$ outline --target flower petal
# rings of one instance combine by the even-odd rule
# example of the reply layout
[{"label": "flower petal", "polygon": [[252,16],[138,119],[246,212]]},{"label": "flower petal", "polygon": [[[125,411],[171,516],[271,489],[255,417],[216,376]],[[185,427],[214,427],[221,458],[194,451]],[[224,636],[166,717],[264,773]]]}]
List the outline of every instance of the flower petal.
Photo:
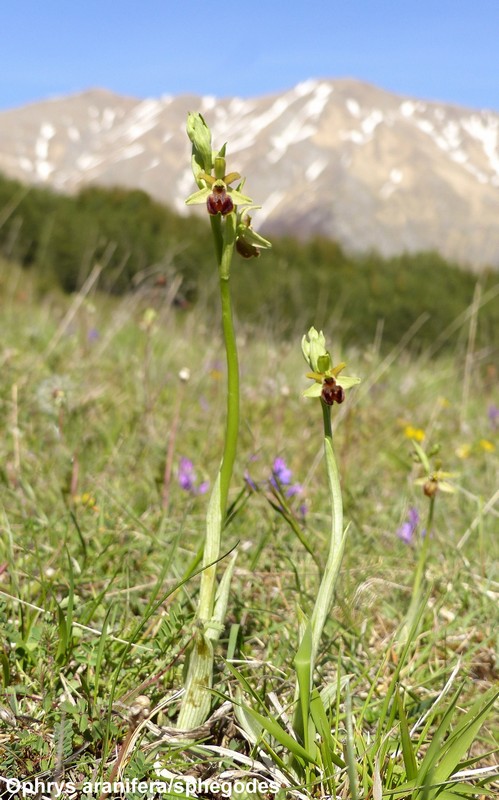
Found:
[{"label": "flower petal", "polygon": [[348,389],[355,385],[359,384],[361,381],[361,379],[357,377],[348,376],[340,376],[336,378],[336,383],[344,389]]},{"label": "flower petal", "polygon": [[315,383],[308,388],[308,389],[303,392],[303,396],[309,398],[313,398],[320,397],[322,393],[322,383]]},{"label": "flower petal", "polygon": [[210,187],[206,187],[197,191],[189,196],[184,202],[188,205],[205,203],[207,199],[210,195],[212,191]]}]

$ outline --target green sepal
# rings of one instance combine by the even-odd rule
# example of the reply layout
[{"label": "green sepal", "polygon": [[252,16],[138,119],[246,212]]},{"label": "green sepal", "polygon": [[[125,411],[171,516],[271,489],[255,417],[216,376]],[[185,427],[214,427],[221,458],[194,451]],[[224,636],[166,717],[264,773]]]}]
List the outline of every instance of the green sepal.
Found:
[{"label": "green sepal", "polygon": [[205,187],[190,195],[184,202],[188,205],[199,204],[206,203],[207,199],[212,192],[211,187]]},{"label": "green sepal", "polygon": [[268,249],[272,247],[271,242],[267,240],[259,234],[255,232],[252,228],[247,226],[243,224],[238,230],[238,236],[242,239],[247,243],[256,247],[263,249]]},{"label": "green sepal", "polygon": [[307,389],[303,392],[303,396],[309,398],[316,398],[321,396],[322,392],[322,383],[314,383]]},{"label": "green sepal", "polygon": [[248,197],[244,195],[237,190],[228,187],[227,192],[230,196],[232,200],[235,205],[247,205],[252,204],[253,201]]},{"label": "green sepal", "polygon": [[355,385],[359,384],[361,381],[361,379],[357,377],[343,376],[339,376],[341,377],[336,378],[336,383],[344,389],[348,389]]}]

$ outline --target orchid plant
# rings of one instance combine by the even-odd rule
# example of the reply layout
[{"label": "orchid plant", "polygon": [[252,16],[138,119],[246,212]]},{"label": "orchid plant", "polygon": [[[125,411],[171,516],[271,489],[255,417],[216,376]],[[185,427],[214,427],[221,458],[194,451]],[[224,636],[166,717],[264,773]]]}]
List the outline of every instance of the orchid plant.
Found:
[{"label": "orchid plant", "polygon": [[331,413],[334,403],[341,404],[345,398],[345,391],[360,382],[360,378],[341,375],[346,364],[342,362],[334,366],[330,353],[327,349],[324,334],[311,327],[307,335],[302,338],[302,353],[311,370],[306,376],[315,382],[302,394],[308,398],[320,398],[323,416],[324,434],[324,451],[331,506],[331,525],[330,547],[326,566],[317,596],[311,620],[311,639],[312,647],[311,666],[312,670],[325,621],[329,612],[345,546],[347,531],[343,529],[343,507],[339,472],[334,452],[331,419]]},{"label": "orchid plant", "polygon": [[[180,729],[191,730],[204,722],[210,711],[213,665],[213,644],[220,636],[226,612],[231,577],[235,562],[233,556],[217,589],[217,565],[221,552],[221,534],[226,518],[228,494],[235,460],[239,426],[239,366],[231,303],[230,284],[231,266],[235,249],[244,258],[257,257],[262,249],[270,249],[271,243],[253,230],[248,211],[257,208],[249,197],[242,193],[244,182],[238,172],[226,172],[226,145],[216,152],[212,150],[211,132],[200,113],[189,113],[187,123],[187,132],[192,144],[191,166],[198,190],[187,198],[186,205],[205,204],[210,220],[218,269],[221,303],[222,326],[227,360],[227,410],[224,448],[220,468],[209,500],[202,566],[202,571],[194,640],[188,663],[184,697],[177,724]],[[230,185],[238,180],[237,189]]]}]

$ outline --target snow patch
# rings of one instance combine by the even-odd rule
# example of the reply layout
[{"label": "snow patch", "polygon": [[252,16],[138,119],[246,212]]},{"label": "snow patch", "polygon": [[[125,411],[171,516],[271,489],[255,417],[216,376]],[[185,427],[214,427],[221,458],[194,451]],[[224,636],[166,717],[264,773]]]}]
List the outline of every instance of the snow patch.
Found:
[{"label": "snow patch", "polygon": [[240,98],[235,97],[231,100],[228,107],[228,114],[232,117],[236,117],[242,114],[246,114],[251,112],[255,108],[255,103],[250,101],[246,101]]},{"label": "snow patch", "polygon": [[[230,149],[232,153],[251,147],[254,143],[256,136],[263,130],[282,115],[291,104],[291,100],[284,97],[280,97],[265,111],[249,120],[239,121],[240,124],[233,126],[231,130]],[[213,126],[214,139],[217,139],[220,133],[220,121],[217,119],[217,124]],[[224,138],[228,135],[226,129],[221,137]]]},{"label": "snow patch", "polygon": [[450,147],[454,149],[458,148],[461,143],[461,129],[458,123],[454,121],[449,121],[443,129],[442,133],[445,138],[448,142]]},{"label": "snow patch", "polygon": [[312,137],[316,132],[316,128],[311,122],[319,117],[325,106],[331,93],[331,88],[326,84],[319,84],[315,89],[311,97],[295,115],[292,120],[280,134],[270,138],[273,149],[268,153],[267,158],[270,163],[275,163],[285,154],[289,146],[308,139]]},{"label": "snow patch", "polygon": [[401,115],[407,118],[413,116],[416,109],[416,106],[414,102],[408,100],[401,103],[400,108]]},{"label": "snow patch", "polygon": [[348,110],[353,117],[360,118],[360,105],[355,99],[349,98],[346,101],[346,105]]},{"label": "snow patch", "polygon": [[211,110],[216,106],[217,100],[215,96],[211,95],[208,95],[201,98],[201,112],[204,113]]},{"label": "snow patch", "polygon": [[51,123],[42,123],[40,131],[40,136],[49,140],[55,136],[56,131],[54,127]]},{"label": "snow patch", "polygon": [[487,158],[491,169],[497,175],[499,175],[499,119],[488,115],[485,118],[477,114],[473,114],[468,118],[463,119],[461,124],[464,130],[474,139],[480,143]]},{"label": "snow patch", "polygon": [[296,97],[300,98],[312,92],[319,82],[315,79],[309,79],[299,83],[293,88],[292,92]]},{"label": "snow patch", "polygon": [[327,159],[317,159],[308,166],[305,172],[305,176],[306,180],[312,182],[316,180],[323,172],[327,165]]},{"label": "snow patch", "polygon": [[432,123],[430,121],[426,120],[418,120],[416,124],[418,128],[422,131],[427,134],[432,134],[434,131],[434,127]]},{"label": "snow patch", "polygon": [[115,134],[115,139],[122,138],[126,141],[132,142],[143,136],[155,127],[158,121],[158,116],[162,110],[162,102],[152,99],[141,101],[132,111],[128,121],[121,126]]},{"label": "snow patch", "polygon": [[312,98],[304,105],[303,113],[316,118],[322,113],[333,90],[332,87],[324,83],[318,85],[313,94]]},{"label": "snow patch", "polygon": [[68,127],[67,132],[68,137],[72,142],[76,142],[80,141],[81,137],[80,133],[76,126],[73,125]]},{"label": "snow patch", "polygon": [[361,132],[356,130],[350,131],[340,131],[340,138],[345,141],[351,141],[356,144],[362,144],[365,142],[365,138]]},{"label": "snow patch", "polygon": [[103,112],[102,117],[102,126],[104,130],[109,130],[112,126],[116,118],[116,111],[110,108],[106,108]]},{"label": "snow patch", "polygon": [[361,125],[362,130],[367,136],[371,136],[374,131],[379,124],[384,121],[384,117],[383,112],[375,108],[369,115],[362,120]]},{"label": "snow patch", "polygon": [[49,178],[55,168],[53,164],[48,161],[49,144],[51,139],[54,137],[56,132],[54,127],[51,123],[45,122],[41,124],[40,131],[35,143],[35,163],[34,167],[36,174],[40,180],[45,181]]}]

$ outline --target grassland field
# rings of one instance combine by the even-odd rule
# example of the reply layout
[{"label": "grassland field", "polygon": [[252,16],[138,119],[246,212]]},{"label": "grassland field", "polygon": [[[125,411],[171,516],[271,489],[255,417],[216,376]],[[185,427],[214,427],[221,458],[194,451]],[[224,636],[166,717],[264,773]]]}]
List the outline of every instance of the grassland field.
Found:
[{"label": "grassland field", "polygon": [[[220,331],[200,306],[182,311],[160,296],[40,293],[34,278],[11,263],[0,264],[0,417],[0,586],[1,670],[0,775],[5,779],[64,774],[77,782],[110,772],[126,730],[126,708],[138,694],[148,696],[153,709],[182,686],[182,668],[200,579],[195,574],[203,539],[207,501],[206,482],[213,483],[222,451],[225,419],[225,366]],[[318,682],[336,681],[338,672],[349,676],[358,738],[367,743],[397,659],[394,637],[408,609],[429,504],[420,487],[421,467],[414,459],[413,439],[431,456],[454,491],[437,493],[425,577],[428,594],[417,636],[400,677],[414,718],[450,681],[464,686],[459,705],[463,710],[497,681],[499,573],[499,395],[497,341],[477,351],[473,325],[481,325],[479,313],[456,330],[455,345],[433,358],[428,350],[412,356],[406,330],[400,330],[400,345],[384,349],[382,337],[363,349],[329,335],[334,359],[348,362],[348,372],[363,380],[334,411],[334,433],[349,533],[338,589],[317,662]],[[301,397],[307,385],[300,341],[306,329],[281,339],[277,319],[267,328],[238,327],[242,401],[240,440],[230,499],[236,507],[224,534],[224,553],[237,546],[238,554],[225,631],[217,647],[216,686],[224,694],[233,682],[222,661],[229,651],[245,664],[247,680],[263,694],[273,691],[284,706],[293,700],[292,665],[298,642],[297,608],[309,614],[328,546],[329,506],[322,461],[321,417],[314,403]],[[288,502],[312,553],[308,552],[279,511],[269,481],[277,457],[283,458],[300,490]],[[149,730],[138,741],[126,765],[130,776],[148,776],[161,747],[154,748]],[[482,727],[471,751],[490,766],[499,733],[493,714]],[[173,726],[178,706],[173,701],[158,711],[157,724]],[[192,462],[193,482],[187,489],[178,482],[182,458]],[[408,543],[399,534],[413,508],[420,519]],[[496,783],[479,796],[494,796]]]}]

